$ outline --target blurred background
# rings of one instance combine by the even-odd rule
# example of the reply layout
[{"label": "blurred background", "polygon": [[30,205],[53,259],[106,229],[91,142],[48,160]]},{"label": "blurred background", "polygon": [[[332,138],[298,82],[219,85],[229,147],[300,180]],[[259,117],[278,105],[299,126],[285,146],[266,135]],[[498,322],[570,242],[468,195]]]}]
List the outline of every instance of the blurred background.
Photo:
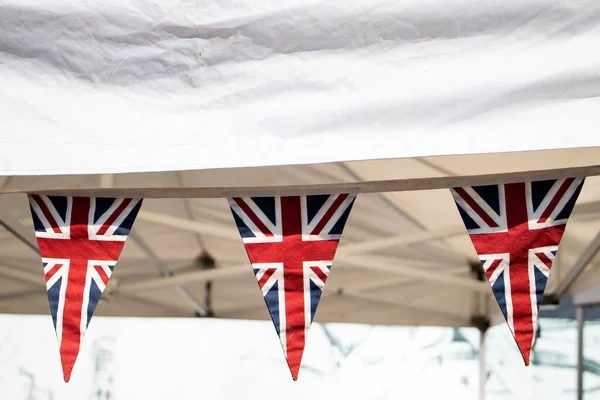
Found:
[{"label": "blurred background", "polygon": [[[479,331],[474,328],[404,327],[316,322],[311,328],[298,381],[292,382],[275,330],[270,322],[203,318],[144,318],[94,317],[69,384],[63,383],[56,338],[50,316],[0,315],[0,387],[2,399],[13,400],[87,399],[102,400],[129,399],[164,399],[169,396],[179,399],[232,399],[241,396],[247,399],[283,397],[287,399],[342,398],[378,399],[421,398],[478,399],[478,379]],[[574,399],[576,384],[576,323],[572,318],[572,309],[567,302],[558,309],[542,312],[540,337],[536,341],[531,367],[525,367],[508,328],[504,324],[491,327],[486,334],[486,399]],[[600,397],[600,326],[596,309],[588,309],[584,334],[584,398]]]}]

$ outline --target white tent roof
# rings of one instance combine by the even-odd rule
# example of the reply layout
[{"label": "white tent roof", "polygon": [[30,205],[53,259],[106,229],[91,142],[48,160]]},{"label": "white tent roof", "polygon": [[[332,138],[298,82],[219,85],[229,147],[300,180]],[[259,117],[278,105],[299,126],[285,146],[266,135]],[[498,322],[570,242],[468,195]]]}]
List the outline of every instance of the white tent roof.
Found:
[{"label": "white tent roof", "polygon": [[[35,244],[26,196],[19,191],[41,191],[49,189],[71,194],[138,195],[146,198],[102,303],[97,310],[99,315],[192,316],[206,306],[206,282],[211,281],[210,305],[216,317],[266,320],[268,314],[225,199],[212,197],[230,194],[262,194],[276,190],[281,193],[342,188],[398,190],[379,193],[361,193],[349,218],[316,320],[389,324],[466,326],[474,315],[488,315],[495,323],[502,320],[488,283],[477,281],[469,265],[477,259],[448,189],[412,190],[456,183],[509,181],[526,177],[538,179],[591,173],[600,175],[600,147],[570,150],[333,163],[313,165],[170,172],[29,177],[17,176],[5,178],[0,197],[2,208],[0,221]],[[48,308],[39,257],[5,228],[0,233],[0,312],[46,313]],[[597,219],[600,215],[600,179],[589,176],[570,220],[546,293],[556,293],[585,248],[591,243],[599,228]],[[600,276],[594,268],[599,259],[594,261],[565,293],[600,284]],[[203,250],[216,259],[217,268],[203,271],[195,261]],[[173,275],[167,278],[161,277],[159,268],[167,268]],[[176,285],[183,285],[187,292],[182,294]],[[195,296],[196,306],[187,295]]]},{"label": "white tent roof", "polygon": [[6,0],[0,7],[0,175],[25,175],[182,170],[234,167],[303,164],[343,161],[600,146],[598,102],[600,59],[598,55],[600,4],[594,1],[546,0],[524,1],[431,0],[395,1],[334,0],[192,1],[123,0],[87,1],[41,0]]}]

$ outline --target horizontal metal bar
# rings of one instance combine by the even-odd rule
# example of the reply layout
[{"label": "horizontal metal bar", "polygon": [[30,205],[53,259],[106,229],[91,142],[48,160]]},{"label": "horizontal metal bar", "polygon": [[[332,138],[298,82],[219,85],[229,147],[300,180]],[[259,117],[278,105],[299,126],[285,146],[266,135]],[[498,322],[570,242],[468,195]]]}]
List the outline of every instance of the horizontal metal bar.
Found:
[{"label": "horizontal metal bar", "polygon": [[171,286],[175,286],[202,281],[212,280],[242,274],[253,274],[249,264],[246,265],[242,265],[223,268],[224,267],[208,270],[203,270],[181,274],[173,275],[162,278],[155,278],[141,281],[125,283],[119,283],[118,292],[135,292],[149,290]]},{"label": "horizontal metal bar", "polygon": [[[441,228],[434,231],[429,231],[398,235],[361,242],[345,244],[340,247],[337,254],[363,253],[406,244],[438,240],[450,237],[466,234],[466,229],[462,226],[460,227]],[[179,229],[232,240],[241,240],[238,231],[234,228],[221,228],[212,224],[205,223],[197,221],[192,221],[182,218],[164,214],[148,211],[140,210],[137,219]]]},{"label": "horizontal metal bar", "polygon": [[[130,232],[129,239],[134,242],[147,257],[150,262],[155,266],[163,277],[162,279],[168,279],[171,275],[167,265],[155,254],[149,245],[135,232]],[[208,312],[205,307],[201,305],[187,289],[179,284],[178,285],[174,285],[176,290],[185,301],[201,316],[207,316]]]},{"label": "horizontal metal bar", "polygon": [[511,183],[534,180],[555,179],[574,177],[579,178],[600,175],[600,165],[589,166],[488,174],[417,178],[339,183],[308,185],[263,186],[245,187],[184,187],[140,188],[100,188],[94,187],[73,189],[67,188],[47,190],[32,188],[0,188],[0,194],[15,193],[35,193],[51,195],[147,198],[214,198],[244,196],[289,195],[336,193],[376,193],[383,192],[428,190],[464,186]]},{"label": "horizontal metal bar", "polygon": [[337,254],[349,254],[364,253],[407,244],[416,243],[439,240],[447,238],[466,234],[466,229],[463,227],[452,227],[450,228],[443,228],[433,231],[427,231],[410,234],[399,235],[383,238],[379,238],[363,242],[353,243],[340,247]]},{"label": "horizontal metal bar", "polygon": [[[165,214],[144,210],[140,210],[137,217],[137,220],[141,220],[192,232],[205,234],[226,239],[232,239],[239,240],[240,236],[237,230],[232,224],[232,229],[223,228],[213,224],[190,220]],[[231,221],[233,222],[233,217]]]},{"label": "horizontal metal bar", "polygon": [[8,231],[33,251],[39,254],[39,251],[36,238],[33,229],[29,229],[23,226],[22,224],[6,211],[0,210],[0,226],[4,227]]},{"label": "horizontal metal bar", "polygon": [[5,265],[0,265],[0,275],[18,280],[23,282],[30,283],[44,287],[44,277],[43,270],[40,263],[40,270],[39,274],[27,271],[21,268],[18,268]]},{"label": "horizontal metal bar", "polygon": [[483,294],[489,294],[491,290],[489,283],[465,278],[457,277],[438,271],[430,271],[397,264],[392,265],[381,260],[376,256],[342,255],[337,255],[336,259],[341,262],[364,268],[367,270],[377,270],[383,272],[407,276],[443,286],[447,287],[452,286],[459,287]]},{"label": "horizontal metal bar", "polygon": [[384,299],[375,295],[351,291],[344,291],[343,296],[355,298],[379,303],[380,304],[407,310],[423,315],[434,315],[454,320],[457,326],[468,326],[469,324],[470,317],[459,314],[461,313],[444,310],[441,310],[437,307],[414,303],[416,302],[406,303],[400,302],[389,299]]},{"label": "horizontal metal bar", "polygon": [[565,296],[573,284],[600,250],[600,230],[585,249],[581,252],[579,257],[569,271],[568,269],[567,275],[559,284],[555,292],[556,296],[560,298]]}]

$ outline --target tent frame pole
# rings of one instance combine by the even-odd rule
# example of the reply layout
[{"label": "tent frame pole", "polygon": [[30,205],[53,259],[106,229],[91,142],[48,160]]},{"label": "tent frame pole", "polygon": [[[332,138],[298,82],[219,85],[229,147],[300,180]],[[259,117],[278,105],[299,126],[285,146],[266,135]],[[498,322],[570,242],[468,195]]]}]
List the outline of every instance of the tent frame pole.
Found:
[{"label": "tent frame pole", "polygon": [[583,273],[585,269],[600,250],[600,230],[593,239],[584,250],[583,250],[573,266],[568,272],[566,277],[560,282],[558,287],[555,292],[556,296],[559,298],[563,298],[577,279]]},{"label": "tent frame pole", "polygon": [[24,226],[15,218],[6,211],[4,210],[0,210],[0,226],[4,227],[11,234],[37,254],[39,254],[38,244],[33,229],[28,229]]},{"label": "tent frame pole", "polygon": [[[142,251],[150,262],[154,265],[164,278],[170,277],[171,273],[168,268],[167,264],[163,261],[154,253],[149,245],[138,235],[132,230],[129,235],[129,240],[133,241]],[[182,285],[179,284],[174,286],[181,296],[194,310],[200,317],[207,317],[209,314],[208,310],[196,300],[192,294]]]},{"label": "tent frame pole", "polygon": [[583,341],[585,318],[585,305],[578,305],[576,308],[577,332],[577,397],[576,395],[577,400],[583,400],[583,380],[584,360]]},{"label": "tent frame pole", "polygon": [[485,344],[487,329],[480,329],[480,339],[478,359],[479,375],[479,394],[478,396],[479,400],[485,400],[485,389],[487,377],[486,360],[486,355]]},{"label": "tent frame pole", "polygon": [[42,186],[32,186],[27,189],[0,187],[0,194],[34,192],[39,194],[69,196],[105,197],[160,198],[213,198],[236,197],[271,196],[275,193],[280,196],[290,196],[319,194],[370,193],[446,189],[454,187],[503,184],[550,179],[583,178],[594,176],[600,176],[600,164],[584,166],[526,171],[439,177],[410,178],[354,182],[348,182],[275,186],[244,186],[166,187],[140,188],[81,188],[46,189]]},{"label": "tent frame pole", "polygon": [[[479,374],[478,397],[479,400],[485,400],[485,389],[487,378],[487,376],[485,342],[487,332],[491,324],[489,317],[485,313],[480,315],[476,315],[471,318],[471,325],[477,328],[480,334],[480,338],[478,354],[478,376]],[[487,309],[485,296],[480,296],[480,301],[478,302],[480,311]]]}]

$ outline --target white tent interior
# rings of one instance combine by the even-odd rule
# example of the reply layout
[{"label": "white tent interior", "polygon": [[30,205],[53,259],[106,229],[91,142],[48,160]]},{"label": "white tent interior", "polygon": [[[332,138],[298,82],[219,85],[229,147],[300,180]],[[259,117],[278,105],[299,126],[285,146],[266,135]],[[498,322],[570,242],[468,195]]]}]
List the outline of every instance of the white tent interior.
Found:
[{"label": "white tent interior", "polygon": [[[471,265],[478,266],[476,255],[447,187],[462,185],[589,175],[568,225],[546,292],[551,301],[573,292],[600,284],[600,258],[594,258],[600,246],[600,179],[594,176],[600,174],[600,147],[544,151],[360,161],[301,165],[137,173],[83,175],[9,176],[1,178],[0,199],[0,313],[48,313],[48,307],[43,278],[25,192],[60,193],[74,195],[131,196],[146,198],[112,279],[95,315],[178,316],[213,315],[220,318],[269,319],[268,313],[261,297],[225,197],[229,195],[259,195],[351,191],[360,193],[348,222],[315,320],[322,321],[409,325],[471,326],[475,317],[488,317],[493,324],[503,321],[488,283],[479,280]],[[199,262],[199,256],[207,254],[214,258],[214,267],[208,261]]]}]

